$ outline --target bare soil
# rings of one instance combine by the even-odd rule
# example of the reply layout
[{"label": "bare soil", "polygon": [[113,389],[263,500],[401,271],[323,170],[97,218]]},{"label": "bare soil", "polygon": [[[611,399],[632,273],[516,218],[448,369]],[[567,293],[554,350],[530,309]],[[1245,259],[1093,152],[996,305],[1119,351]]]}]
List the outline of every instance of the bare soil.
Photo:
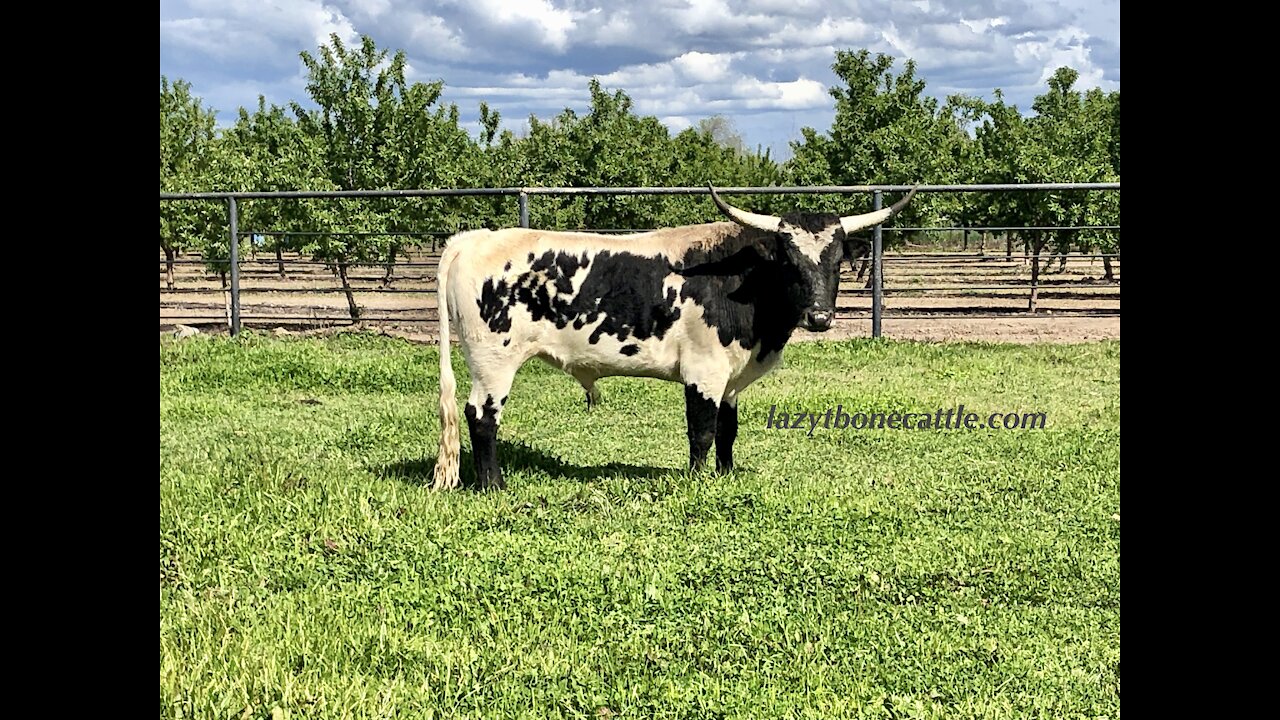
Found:
[{"label": "bare soil", "polygon": [[[1035,314],[1028,313],[1030,261],[999,255],[912,253],[885,256],[885,337],[928,341],[1077,342],[1120,338],[1120,262],[1114,261],[1115,282],[1104,282],[1102,260],[1070,256],[1064,272],[1056,259],[1042,271]],[[244,262],[241,273],[241,316],[246,327],[281,328],[294,332],[335,330],[353,326],[339,279],[327,266],[287,255],[283,280],[272,256],[262,255]],[[415,253],[397,263],[392,283],[384,284],[384,266],[358,267],[349,271],[356,300],[363,312],[359,327],[426,342],[436,341],[435,266],[439,253]],[[227,325],[229,294],[222,290],[219,275],[210,272],[198,257],[184,256],[175,268],[175,291],[166,291],[164,260],[160,258],[160,323],[162,332],[182,323],[215,333]],[[836,326],[826,333],[797,332],[797,340],[836,339],[871,336],[871,293],[846,265],[842,278]]]}]

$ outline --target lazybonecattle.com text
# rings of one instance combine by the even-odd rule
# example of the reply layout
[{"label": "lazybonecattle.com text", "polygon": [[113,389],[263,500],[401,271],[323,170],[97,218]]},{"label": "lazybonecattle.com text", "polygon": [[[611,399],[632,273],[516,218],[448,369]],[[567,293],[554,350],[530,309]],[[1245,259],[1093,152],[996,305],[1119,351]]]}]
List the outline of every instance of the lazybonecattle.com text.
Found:
[{"label": "lazybonecattle.com text", "polygon": [[1047,418],[1045,412],[1003,412],[979,413],[966,409],[963,404],[952,408],[939,408],[934,412],[906,412],[898,411],[884,412],[848,411],[841,405],[821,411],[789,410],[774,405],[770,407],[766,421],[766,428],[804,431],[810,436],[819,428],[828,430],[863,429],[926,430],[1037,430],[1046,428]]}]

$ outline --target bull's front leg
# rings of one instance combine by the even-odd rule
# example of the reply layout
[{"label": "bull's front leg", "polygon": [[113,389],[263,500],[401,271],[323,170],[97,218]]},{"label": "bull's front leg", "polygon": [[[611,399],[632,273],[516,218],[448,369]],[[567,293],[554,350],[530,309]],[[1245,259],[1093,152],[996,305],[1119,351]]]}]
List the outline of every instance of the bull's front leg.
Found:
[{"label": "bull's front leg", "polygon": [[717,471],[726,472],[733,469],[733,446],[736,439],[738,428],[738,411],[736,397],[727,397],[720,403],[717,418],[715,441],[716,447],[716,461]]},{"label": "bull's front leg", "polygon": [[711,447],[717,436],[717,420],[721,391],[713,390],[711,394],[697,384],[685,384],[687,430],[690,450],[690,467],[695,470],[700,469],[704,464]]}]

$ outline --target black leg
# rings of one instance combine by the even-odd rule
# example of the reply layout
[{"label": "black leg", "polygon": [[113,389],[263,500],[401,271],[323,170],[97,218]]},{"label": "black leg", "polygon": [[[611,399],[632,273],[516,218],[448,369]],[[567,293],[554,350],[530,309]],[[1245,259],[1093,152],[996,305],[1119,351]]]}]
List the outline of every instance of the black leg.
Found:
[{"label": "black leg", "polygon": [[717,419],[715,440],[716,450],[717,470],[723,472],[733,470],[733,445],[736,439],[738,428],[738,409],[736,405],[722,402],[719,407]]},{"label": "black leg", "polygon": [[493,398],[488,397],[483,408],[477,409],[475,405],[468,403],[465,409],[471,439],[473,458],[475,466],[477,487],[482,490],[495,489],[503,489],[505,486],[497,459],[497,409],[494,405]]},{"label": "black leg", "polygon": [[687,427],[690,449],[690,467],[696,470],[702,467],[716,436],[717,401],[704,397],[696,385],[685,385]]}]

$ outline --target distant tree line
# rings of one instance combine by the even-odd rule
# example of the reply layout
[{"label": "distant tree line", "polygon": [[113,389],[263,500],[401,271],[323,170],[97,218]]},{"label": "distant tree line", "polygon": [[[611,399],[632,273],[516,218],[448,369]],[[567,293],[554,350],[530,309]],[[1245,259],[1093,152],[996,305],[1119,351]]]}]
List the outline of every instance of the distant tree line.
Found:
[{"label": "distant tree line", "polygon": [[[728,120],[715,116],[674,134],[655,117],[636,114],[628,94],[590,82],[590,109],[583,115],[569,109],[546,121],[530,116],[526,132],[500,131],[500,114],[481,102],[478,138],[460,126],[457,106],[441,104],[442,83],[408,82],[403,51],[390,54],[365,35],[357,47],[346,47],[336,35],[314,52],[301,52],[312,109],[294,102],[285,108],[260,101],[253,111],[241,108],[233,126],[219,130],[214,115],[182,80],[160,79],[160,192],[570,186],[735,186],[960,183],[1110,182],[1120,177],[1120,93],[1074,89],[1079,73],[1065,66],[1054,74],[1026,117],[996,90],[994,102],[956,95],[943,102],[929,96],[910,59],[896,72],[893,58],[866,50],[836,52],[835,119],[826,133],[805,127],[787,162],[776,162],[767,150],[746,148]],[[385,262],[390,283],[396,257],[419,240],[409,233],[518,225],[516,203],[504,196],[378,200],[255,200],[240,202],[240,229],[311,233],[264,236],[267,252],[297,252],[329,264],[347,289],[353,317],[358,314],[346,273],[352,263]],[[917,198],[899,224],[978,226],[1119,225],[1118,192],[939,193]],[[561,229],[647,228],[702,222],[718,217],[709,200],[701,196],[539,196],[530,204],[531,226]],[[182,252],[197,251],[217,271],[228,254],[225,205],[206,202],[160,202],[160,243],[172,288],[172,260]],[[1040,258],[1076,250],[1119,251],[1119,232],[1033,230],[1004,234],[1007,253],[1017,246],[1036,257],[1032,273],[1040,272]],[[869,210],[870,197],[804,195],[739,197],[740,204],[765,213],[824,210],[845,214]],[[898,232],[888,242],[906,241]]]}]

